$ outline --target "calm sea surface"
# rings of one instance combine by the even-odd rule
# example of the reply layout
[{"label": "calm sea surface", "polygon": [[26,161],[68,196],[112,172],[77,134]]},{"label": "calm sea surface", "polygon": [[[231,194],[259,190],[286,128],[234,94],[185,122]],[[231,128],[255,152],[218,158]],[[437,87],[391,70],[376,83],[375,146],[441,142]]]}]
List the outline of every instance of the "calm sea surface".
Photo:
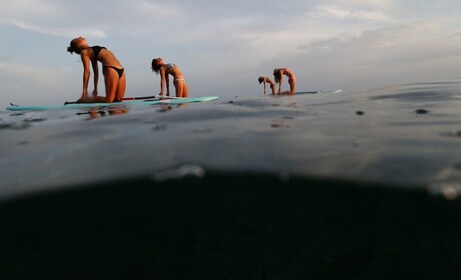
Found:
[{"label": "calm sea surface", "polygon": [[430,188],[437,192],[448,185],[457,187],[461,174],[461,81],[451,81],[413,84],[377,89],[366,92],[345,92],[276,97],[240,97],[221,99],[217,101],[183,106],[156,106],[111,109],[99,108],[88,110],[67,110],[17,113],[4,111],[0,115],[0,174],[3,179],[0,196],[12,193],[122,179],[151,175],[191,166],[209,172],[278,174],[284,177],[293,176],[342,179],[363,182],[391,184],[396,186]]},{"label": "calm sea surface", "polygon": [[182,106],[154,106],[110,109],[70,110],[19,113],[2,111],[0,115],[0,245],[0,279],[387,279],[457,279],[461,249],[461,200],[461,80],[396,85],[368,91],[281,96],[242,96]]}]

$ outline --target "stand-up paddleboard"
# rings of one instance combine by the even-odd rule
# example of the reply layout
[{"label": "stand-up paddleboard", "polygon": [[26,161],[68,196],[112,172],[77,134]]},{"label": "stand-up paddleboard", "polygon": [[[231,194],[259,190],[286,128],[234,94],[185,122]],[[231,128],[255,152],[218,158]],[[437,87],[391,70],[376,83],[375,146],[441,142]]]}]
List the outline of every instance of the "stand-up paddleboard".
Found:
[{"label": "stand-up paddleboard", "polygon": [[332,94],[341,93],[342,91],[342,89],[336,89],[338,90],[328,91],[312,91],[300,92],[296,92],[295,95],[298,94]]},{"label": "stand-up paddleboard", "polygon": [[44,111],[49,110],[72,109],[102,108],[119,107],[140,106],[162,104],[181,104],[211,101],[219,99],[217,96],[205,96],[203,97],[179,98],[172,98],[166,97],[150,99],[132,100],[125,100],[121,102],[111,103],[69,103],[64,105],[48,106],[25,106],[13,105],[6,108],[7,110],[14,111]]},{"label": "stand-up paddleboard", "polygon": [[311,91],[295,92],[295,94],[286,94],[286,92],[285,92],[280,95],[276,94],[277,95],[269,94],[265,94],[268,96],[286,96],[304,94],[334,94],[341,93],[342,91],[342,89],[336,89],[338,90],[326,91]]}]

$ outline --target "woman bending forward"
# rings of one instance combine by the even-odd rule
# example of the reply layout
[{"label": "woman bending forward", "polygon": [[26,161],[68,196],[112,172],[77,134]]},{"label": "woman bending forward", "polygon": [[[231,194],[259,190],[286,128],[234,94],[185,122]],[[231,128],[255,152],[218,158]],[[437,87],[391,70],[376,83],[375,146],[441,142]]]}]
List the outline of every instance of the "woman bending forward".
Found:
[{"label": "woman bending forward", "polygon": [[165,64],[162,58],[154,58],[151,64],[152,70],[161,76],[160,93],[163,97],[165,85],[166,85],[166,95],[169,96],[169,74],[174,78],[173,83],[175,87],[176,93],[176,97],[187,97],[189,96],[187,83],[182,73],[177,65],[171,63]]},{"label": "woman bending forward", "polygon": [[[83,103],[91,103],[96,102],[109,103],[122,101],[126,88],[126,75],[123,67],[112,52],[101,46],[89,46],[85,38],[79,37],[72,40],[67,50],[72,54],[73,52],[80,54],[83,65],[83,88],[81,98],[76,102]],[[97,90],[99,76],[98,61],[102,63],[102,70],[104,77],[106,93],[106,97],[98,96],[98,88]],[[90,63],[94,73],[94,88],[92,96],[88,96],[88,86],[90,75]]]}]

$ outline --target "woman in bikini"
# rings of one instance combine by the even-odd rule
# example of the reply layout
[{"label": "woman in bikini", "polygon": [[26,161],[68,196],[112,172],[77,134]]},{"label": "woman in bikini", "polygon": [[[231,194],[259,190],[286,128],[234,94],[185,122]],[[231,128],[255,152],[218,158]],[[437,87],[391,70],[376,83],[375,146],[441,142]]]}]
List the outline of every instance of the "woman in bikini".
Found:
[{"label": "woman in bikini", "polygon": [[[296,84],[296,78],[294,73],[288,68],[277,68],[279,69],[274,69],[273,73],[275,82],[279,84],[278,94],[295,94]],[[290,91],[282,92],[281,91],[282,84],[283,80],[283,75],[287,76],[288,78],[288,82],[290,86]]]},{"label": "woman in bikini", "polygon": [[[73,52],[80,54],[84,69],[83,74],[83,89],[81,97],[77,102],[82,103],[87,103],[100,102],[105,103],[120,102],[124,96],[126,88],[126,75],[123,67],[112,52],[101,46],[89,46],[85,38],[79,37],[72,40],[67,50],[72,54]],[[106,97],[98,96],[98,91],[97,89],[99,76],[98,61],[102,63],[103,68],[102,70],[104,77],[106,92]],[[90,75],[90,62],[93,69],[94,75],[94,89],[91,97],[88,96],[88,87]]]},{"label": "woman in bikini", "polygon": [[154,58],[151,64],[152,70],[158,74],[160,73],[161,78],[160,89],[160,95],[163,96],[166,83],[166,96],[169,96],[169,75],[172,75],[174,79],[173,82],[175,87],[176,93],[176,97],[189,97],[188,91],[188,87],[184,77],[178,66],[174,64],[168,63],[170,64],[165,64],[162,58]]},{"label": "woman in bikini", "polygon": [[264,95],[266,95],[266,83],[270,84],[271,90],[272,90],[272,94],[275,95],[276,93],[276,87],[275,89],[276,84],[269,78],[267,77],[261,76],[258,78],[259,84],[264,83]]}]

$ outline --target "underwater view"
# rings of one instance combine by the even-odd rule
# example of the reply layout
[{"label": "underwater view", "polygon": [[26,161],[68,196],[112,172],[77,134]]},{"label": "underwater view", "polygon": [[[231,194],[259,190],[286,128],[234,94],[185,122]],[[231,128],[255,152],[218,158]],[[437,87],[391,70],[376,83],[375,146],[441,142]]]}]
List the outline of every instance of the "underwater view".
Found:
[{"label": "underwater view", "polygon": [[186,104],[164,104],[16,112],[3,110],[0,114],[0,243],[1,279],[373,279],[445,279],[458,276],[457,264],[461,256],[461,223],[459,219],[461,178],[461,79],[391,86],[359,92],[337,91],[289,96],[238,95],[206,102]]}]

